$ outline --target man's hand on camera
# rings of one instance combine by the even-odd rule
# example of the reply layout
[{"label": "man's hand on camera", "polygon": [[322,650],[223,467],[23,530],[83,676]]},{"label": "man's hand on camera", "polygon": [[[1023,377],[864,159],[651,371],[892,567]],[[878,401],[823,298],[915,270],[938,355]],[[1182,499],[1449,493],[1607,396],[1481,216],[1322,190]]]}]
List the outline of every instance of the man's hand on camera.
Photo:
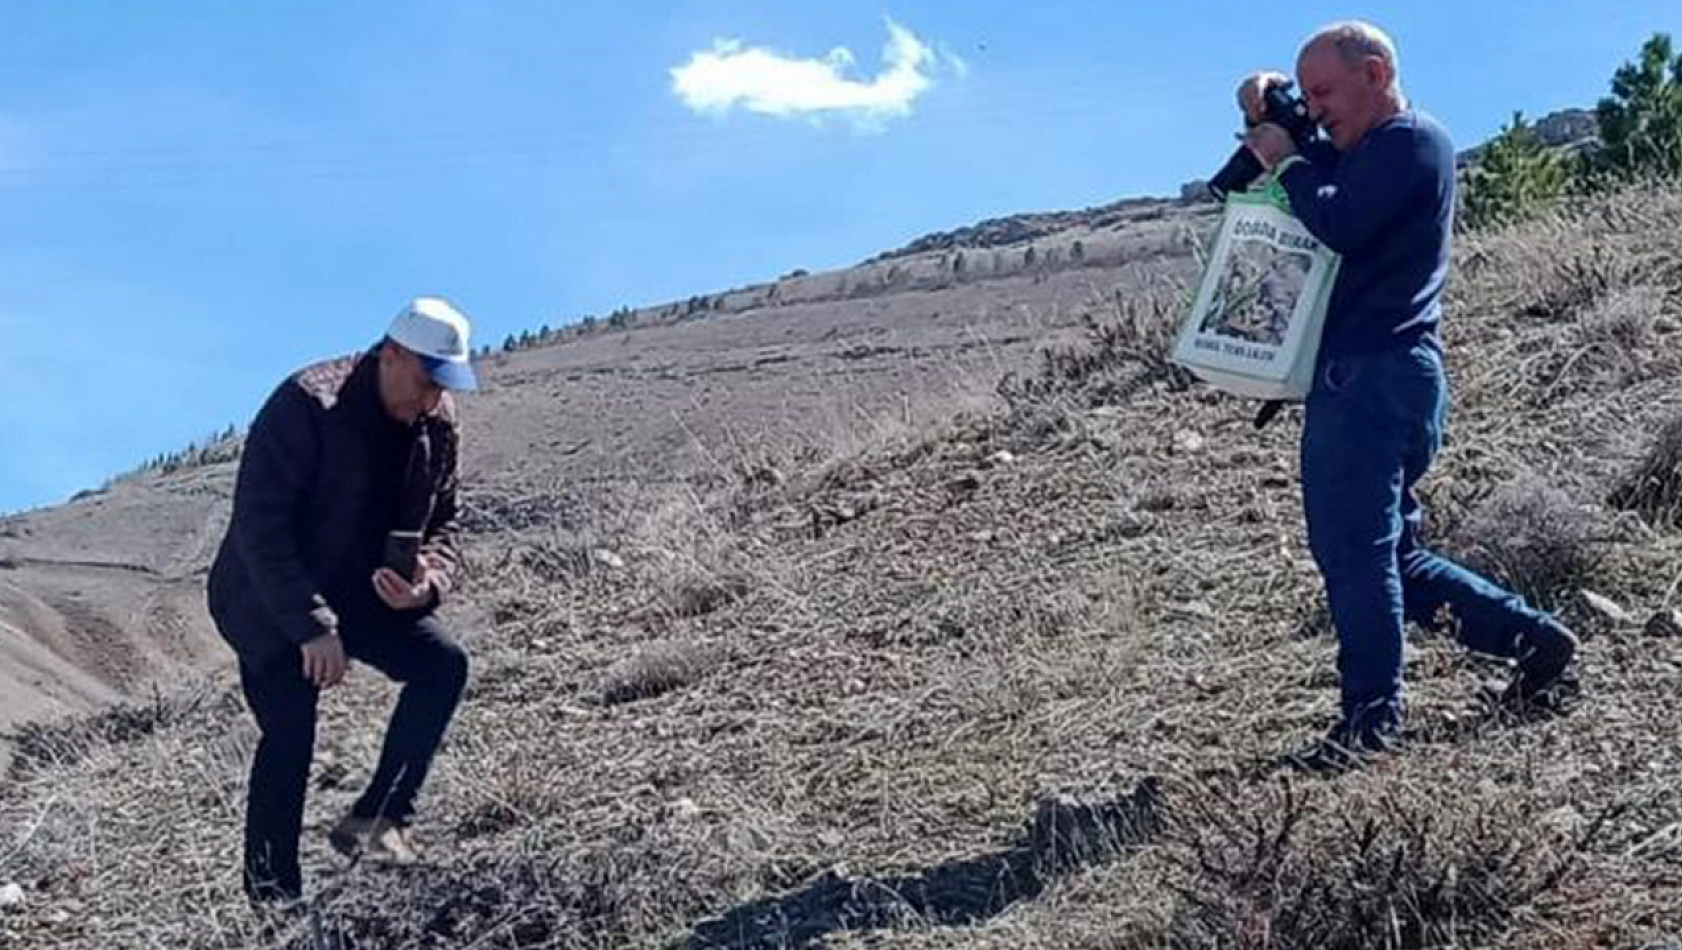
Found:
[{"label": "man's hand on camera", "polygon": [[1266,117],[1264,96],[1269,89],[1277,87],[1289,88],[1293,85],[1292,81],[1282,73],[1271,71],[1261,71],[1252,74],[1242,81],[1237,92],[1238,103],[1246,118],[1247,124],[1254,126],[1264,121]]},{"label": "man's hand on camera", "polygon": [[385,604],[395,610],[402,611],[418,609],[430,603],[433,593],[433,574],[423,561],[417,570],[418,578],[412,582],[404,579],[401,575],[389,568],[381,567],[373,575],[372,582],[377,594]]},{"label": "man's hand on camera", "polygon": [[1272,123],[1262,123],[1249,131],[1244,138],[1244,144],[1253,152],[1264,168],[1271,171],[1286,159],[1297,152],[1296,145],[1288,132],[1283,128]]},{"label": "man's hand on camera", "polygon": [[319,688],[325,689],[336,685],[342,680],[348,665],[342,642],[335,631],[315,637],[301,646],[304,677]]}]

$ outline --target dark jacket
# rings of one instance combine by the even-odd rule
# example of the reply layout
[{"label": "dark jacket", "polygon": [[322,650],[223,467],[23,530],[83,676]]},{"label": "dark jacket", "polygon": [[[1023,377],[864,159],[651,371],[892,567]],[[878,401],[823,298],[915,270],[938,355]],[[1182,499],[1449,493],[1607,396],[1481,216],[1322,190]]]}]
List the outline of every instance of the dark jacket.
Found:
[{"label": "dark jacket", "polygon": [[410,615],[417,620],[436,610],[441,590],[426,607],[401,614],[384,605],[372,588],[371,577],[382,561],[387,532],[399,528],[423,531],[422,551],[435,557],[451,581],[459,564],[456,549],[458,431],[454,406],[447,392],[434,413],[409,426],[392,421],[378,397],[378,354],[372,352],[312,365],[284,381],[265,402],[247,434],[235,488],[232,519],[208,578],[209,609],[222,635],[245,663],[261,666],[344,623],[389,623]]},{"label": "dark jacket", "polygon": [[1441,316],[1441,299],[1449,272],[1456,180],[1454,148],[1445,129],[1424,113],[1407,110],[1379,124],[1348,152],[1340,154],[1323,141],[1304,151],[1306,161],[1290,163],[1278,178],[1288,194],[1293,212],[1313,235],[1343,258],[1329,305],[1321,346],[1321,360],[1408,345],[1437,334]]}]

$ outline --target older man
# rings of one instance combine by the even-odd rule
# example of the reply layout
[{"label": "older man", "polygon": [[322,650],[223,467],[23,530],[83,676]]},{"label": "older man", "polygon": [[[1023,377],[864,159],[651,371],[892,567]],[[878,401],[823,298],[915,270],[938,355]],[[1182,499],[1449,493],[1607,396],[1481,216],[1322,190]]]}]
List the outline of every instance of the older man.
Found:
[{"label": "older man", "polygon": [[242,688],[261,732],[250,777],[245,829],[244,884],[253,901],[296,899],[302,895],[298,850],[320,690],[339,683],[353,657],[404,684],[370,785],[329,837],[334,847],[347,852],[364,847],[399,864],[416,859],[407,831],[417,794],[465,686],[468,659],[432,614],[449,590],[457,561],[453,537],[457,511],[457,421],[449,390],[474,389],[467,320],[445,300],[422,297],[403,308],[379,344],[364,353],[310,366],[287,379],[266,401],[247,435],[235,490],[232,519],[208,579],[211,616],[238,657]]},{"label": "older man", "polygon": [[1575,656],[1577,639],[1554,619],[1464,568],[1429,552],[1418,542],[1422,512],[1412,490],[1441,447],[1448,403],[1439,330],[1444,283],[1448,277],[1456,183],[1454,149],[1442,125],[1409,105],[1401,89],[1396,46],[1379,28],[1355,21],[1326,27],[1310,38],[1297,58],[1297,86],[1325,137],[1299,153],[1286,130],[1263,121],[1262,96],[1270,86],[1290,84],[1281,73],[1254,73],[1239,86],[1239,101],[1252,125],[1245,142],[1265,167],[1275,171],[1295,214],[1316,237],[1343,256],[1325,327],[1316,379],[1307,403],[1301,449],[1302,487],[1310,547],[1322,574],[1339,640],[1342,717],[1327,737],[1292,758],[1299,766],[1318,769],[1356,766],[1398,740],[1403,720],[1403,621],[1434,627],[1447,614],[1471,649],[1518,660],[1507,698],[1524,704],[1552,695]]}]

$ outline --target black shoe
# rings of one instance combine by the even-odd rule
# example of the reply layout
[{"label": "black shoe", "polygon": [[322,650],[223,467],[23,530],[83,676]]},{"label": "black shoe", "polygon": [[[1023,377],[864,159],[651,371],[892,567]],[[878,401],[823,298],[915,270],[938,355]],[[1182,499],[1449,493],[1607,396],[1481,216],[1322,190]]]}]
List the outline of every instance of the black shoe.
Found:
[{"label": "black shoe", "polygon": [[1402,729],[1399,721],[1358,725],[1343,719],[1323,737],[1284,757],[1283,764],[1298,771],[1321,774],[1339,774],[1369,767],[1379,756],[1399,750],[1402,743]]},{"label": "black shoe", "polygon": [[301,891],[287,889],[271,885],[265,885],[258,887],[247,887],[246,892],[247,901],[253,912],[261,915],[282,918],[290,918],[303,914],[309,903],[302,898]]},{"label": "black shoe", "polygon": [[285,912],[303,904],[301,879],[294,866],[291,873],[274,874],[266,867],[248,865],[242,869],[242,884],[247,901],[254,910],[277,912]]},{"label": "black shoe", "polygon": [[1568,677],[1578,649],[1579,641],[1571,631],[1556,621],[1549,619],[1521,636],[1518,645],[1518,659],[1513,679],[1502,695],[1502,704],[1512,709],[1543,708],[1554,709],[1560,707],[1573,693]]}]

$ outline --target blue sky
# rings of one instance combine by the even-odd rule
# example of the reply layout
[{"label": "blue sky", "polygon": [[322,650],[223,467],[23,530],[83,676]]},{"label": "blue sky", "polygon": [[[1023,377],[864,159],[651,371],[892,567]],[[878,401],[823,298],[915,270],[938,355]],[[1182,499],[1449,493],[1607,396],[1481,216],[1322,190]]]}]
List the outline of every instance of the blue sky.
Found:
[{"label": "blue sky", "polygon": [[48,503],[230,423],[244,425],[276,381],[297,366],[370,343],[407,296],[445,293],[474,317],[478,342],[498,343],[508,332],[769,278],[792,269],[841,267],[919,235],[1003,213],[1089,205],[1138,194],[1167,194],[1218,165],[1232,146],[1234,82],[1253,66],[1290,67],[1298,42],[1319,23],[1352,15],[1373,19],[1398,37],[1408,92],[1467,145],[1490,135],[1511,112],[1593,104],[1614,70],[1656,29],[1682,35],[1682,3],[1630,0],[1615,5],[1411,2],[1348,7],[1317,4],[900,1],[887,6],[830,3],[429,0],[12,2],[0,44],[0,512]]}]

